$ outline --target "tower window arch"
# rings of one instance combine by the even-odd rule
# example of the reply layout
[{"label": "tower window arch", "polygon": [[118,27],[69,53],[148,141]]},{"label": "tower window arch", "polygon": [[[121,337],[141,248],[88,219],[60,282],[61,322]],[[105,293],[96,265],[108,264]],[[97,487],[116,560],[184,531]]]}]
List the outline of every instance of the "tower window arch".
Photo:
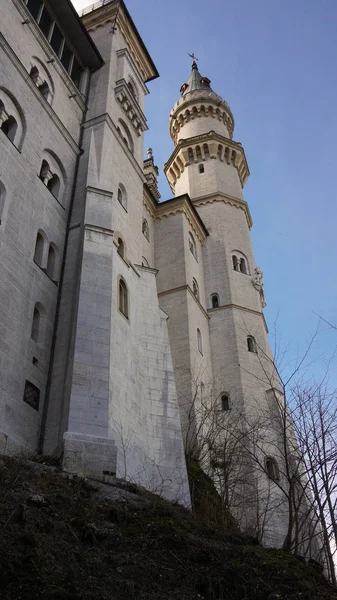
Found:
[{"label": "tower window arch", "polygon": [[46,273],[53,281],[57,281],[56,269],[57,271],[57,254],[58,256],[56,245],[52,243],[49,246]]},{"label": "tower window arch", "polygon": [[200,354],[203,354],[203,352],[202,337],[201,332],[199,328],[197,328],[197,342],[198,350]]},{"label": "tower window arch", "polygon": [[21,150],[26,129],[26,122],[23,111],[15,98],[7,89],[0,87],[0,128],[5,136],[10,140],[17,149]]},{"label": "tower window arch", "polygon": [[142,232],[145,237],[148,241],[150,241],[150,237],[149,226],[148,222],[146,218],[143,218],[142,225]]},{"label": "tower window arch", "polygon": [[232,256],[232,261],[233,269],[238,272],[248,275],[249,273],[249,268],[247,259],[243,253],[237,250],[234,250]]},{"label": "tower window arch", "polygon": [[118,188],[117,197],[118,200],[125,210],[127,210],[127,195],[125,187],[124,188],[123,184],[119,184]]},{"label": "tower window arch", "polygon": [[188,236],[189,240],[189,249],[192,254],[197,261],[197,254],[196,243],[194,237],[190,231]]},{"label": "tower window arch", "polygon": [[120,277],[118,283],[118,302],[119,310],[128,320],[129,318],[129,297],[127,285],[122,277]]},{"label": "tower window arch", "polygon": [[247,339],[247,345],[248,351],[253,353],[257,354],[257,346],[255,338],[252,336],[248,336]]},{"label": "tower window arch", "polygon": [[224,413],[224,411],[228,411],[230,408],[230,401],[229,396],[226,392],[222,392],[221,395],[221,409]]},{"label": "tower window arch", "polygon": [[42,267],[43,265],[43,260],[44,248],[45,240],[44,236],[40,230],[37,234],[34,253],[34,261],[38,266]]},{"label": "tower window arch", "polygon": [[194,296],[199,300],[200,300],[200,296],[198,283],[197,282],[195,278],[193,278],[192,283],[192,288]]},{"label": "tower window arch", "polygon": [[121,257],[121,258],[125,259],[125,246],[123,241],[121,237],[119,237],[117,241],[118,245],[117,252]]},{"label": "tower window arch", "polygon": [[0,181],[0,226],[1,224],[3,211],[4,209],[6,192],[4,184]]},{"label": "tower window arch", "polygon": [[211,295],[211,304],[212,308],[218,308],[219,306],[219,295],[216,293],[215,293]]},{"label": "tower window arch", "polygon": [[276,461],[273,457],[269,456],[268,455],[265,459],[265,469],[267,474],[270,479],[276,482],[280,480],[280,477],[278,465]]},{"label": "tower window arch", "polygon": [[64,170],[58,159],[53,152],[45,150],[45,158],[43,158],[41,165],[39,176],[42,181],[47,188],[58,201],[61,201],[64,188]]}]

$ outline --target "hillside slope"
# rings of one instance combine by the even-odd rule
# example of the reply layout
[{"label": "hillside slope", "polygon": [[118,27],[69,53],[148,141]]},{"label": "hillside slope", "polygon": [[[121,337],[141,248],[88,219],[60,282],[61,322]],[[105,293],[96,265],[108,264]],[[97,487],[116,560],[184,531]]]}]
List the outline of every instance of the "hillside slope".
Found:
[{"label": "hillside slope", "polygon": [[[281,551],[266,550],[232,530],[226,534],[216,527],[194,517],[190,512],[132,486],[122,487],[94,485],[75,477],[69,479],[56,470],[31,463],[4,458],[0,463],[0,527],[2,534],[0,549],[0,598],[8,600],[120,600],[144,599],[153,600],[215,600],[337,600],[337,592],[315,570]],[[198,478],[194,475],[194,490]]]}]

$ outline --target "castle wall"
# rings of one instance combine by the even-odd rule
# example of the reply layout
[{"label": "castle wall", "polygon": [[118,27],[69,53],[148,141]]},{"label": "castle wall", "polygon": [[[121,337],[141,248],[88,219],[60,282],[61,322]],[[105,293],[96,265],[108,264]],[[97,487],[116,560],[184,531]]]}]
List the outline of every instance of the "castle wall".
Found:
[{"label": "castle wall", "polygon": [[[175,185],[175,195],[178,196],[187,192],[192,199],[218,192],[220,192],[241,199],[243,198],[242,193],[242,189],[236,168],[217,159],[207,158],[206,160],[189,165],[180,176]],[[199,173],[199,165],[204,164],[204,173]]]},{"label": "castle wall", "polygon": [[[2,28],[0,43],[2,49],[0,98],[9,114],[14,114],[17,120],[19,133],[13,142],[0,130],[0,179],[3,185],[4,207],[1,217],[0,234],[1,260],[1,342],[0,346],[2,379],[1,410],[1,449],[36,452],[37,448],[46,386],[62,256],[76,160],[79,152],[77,144],[84,105],[79,93],[61,66],[47,63],[50,58],[47,42],[31,18],[26,26],[22,24],[29,14],[22,2],[0,4],[0,17]],[[32,64],[38,64],[49,73],[53,88],[53,96],[48,103],[29,76]],[[56,198],[39,177],[42,161],[47,157],[52,168],[56,168],[62,181],[60,196]],[[23,401],[26,380],[38,388],[40,395],[39,407],[34,407]],[[43,254],[39,263],[34,262],[36,237],[39,229],[44,235]],[[56,265],[52,277],[47,274],[48,251],[51,242],[56,252]],[[32,339],[33,312],[37,302],[40,308],[40,323],[37,340]],[[69,89],[75,92],[75,98],[69,99]]]}]

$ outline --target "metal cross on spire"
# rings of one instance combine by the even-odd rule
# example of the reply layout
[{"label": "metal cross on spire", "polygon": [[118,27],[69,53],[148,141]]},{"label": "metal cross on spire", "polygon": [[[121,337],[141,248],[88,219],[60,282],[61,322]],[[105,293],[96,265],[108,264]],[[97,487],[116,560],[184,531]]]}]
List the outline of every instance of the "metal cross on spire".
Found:
[{"label": "metal cross on spire", "polygon": [[199,60],[195,55],[194,53],[187,53],[194,61],[198,61]]}]

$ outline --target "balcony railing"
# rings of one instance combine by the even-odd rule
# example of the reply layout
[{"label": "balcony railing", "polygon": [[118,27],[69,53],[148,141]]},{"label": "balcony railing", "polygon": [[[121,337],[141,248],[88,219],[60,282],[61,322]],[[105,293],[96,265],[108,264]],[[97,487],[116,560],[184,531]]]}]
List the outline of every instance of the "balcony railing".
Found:
[{"label": "balcony railing", "polygon": [[93,3],[95,4],[90,5],[79,11],[78,12],[79,16],[82,17],[87,14],[92,12],[97,9],[103,6],[111,3],[115,1],[116,0],[98,0],[100,1]]}]

